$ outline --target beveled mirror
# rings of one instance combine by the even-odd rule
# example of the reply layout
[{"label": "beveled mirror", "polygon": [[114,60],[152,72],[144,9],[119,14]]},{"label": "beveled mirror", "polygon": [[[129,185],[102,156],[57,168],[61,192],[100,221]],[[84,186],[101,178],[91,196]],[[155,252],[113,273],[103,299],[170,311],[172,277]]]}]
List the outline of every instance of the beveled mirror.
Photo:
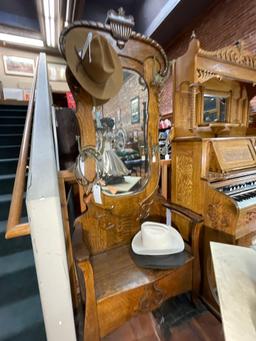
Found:
[{"label": "beveled mirror", "polygon": [[147,134],[148,114],[147,110],[148,106],[148,88],[142,76],[135,70],[123,69],[123,84],[117,95],[101,106],[95,107],[94,110],[97,138],[97,149],[102,157],[97,163],[98,174],[101,179],[102,189],[106,195],[125,195],[141,190],[146,183],[148,178],[148,147]]}]

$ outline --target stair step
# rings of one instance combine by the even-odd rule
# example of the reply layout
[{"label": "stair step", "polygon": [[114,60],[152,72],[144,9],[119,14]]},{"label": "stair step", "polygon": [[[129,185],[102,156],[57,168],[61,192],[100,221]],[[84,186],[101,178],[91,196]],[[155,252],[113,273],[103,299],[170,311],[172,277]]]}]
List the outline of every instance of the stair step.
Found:
[{"label": "stair step", "polygon": [[[17,301],[7,306],[0,307],[0,314],[1,318],[0,320],[1,340],[6,341],[16,340],[23,341],[46,341],[46,337],[45,335],[44,328],[40,329],[36,328],[35,332],[29,337],[21,338],[21,336],[24,332],[28,333],[29,330],[35,326],[41,325],[43,327],[42,323],[43,319],[40,299],[38,295],[34,295],[25,299]],[[36,331],[39,334],[35,334]],[[17,339],[14,338],[17,337]]]},{"label": "stair step", "polygon": [[1,132],[0,137],[0,144],[1,146],[6,145],[11,146],[16,145],[20,145],[21,143],[22,138],[23,134],[2,134]]},{"label": "stair step", "polygon": [[4,194],[6,195],[1,195],[0,198],[0,203],[3,202],[12,200],[11,199],[11,194]]},{"label": "stair step", "polygon": [[0,307],[4,306],[26,298],[38,294],[38,285],[35,267],[32,266],[25,269],[0,277],[0,288],[1,286],[0,295]]},{"label": "stair step", "polygon": [[0,339],[2,341],[47,341],[46,338],[44,325],[43,320],[42,322],[36,323],[32,324],[34,325],[30,325],[25,329],[24,329],[16,335],[11,335],[11,337],[10,338]]},{"label": "stair step", "polygon": [[6,225],[7,221],[0,221],[0,234],[5,233],[6,227]]},{"label": "stair step", "polygon": [[0,175],[15,174],[16,174],[18,159],[18,158],[11,158],[9,159],[0,159]]},{"label": "stair step", "polygon": [[[32,247],[31,240],[30,236],[19,237],[11,239],[5,240],[5,234],[6,228],[1,237],[2,238],[0,252],[0,257],[4,257],[12,254],[16,254],[27,250],[31,250]],[[0,305],[1,307],[1,303]]]},{"label": "stair step", "polygon": [[7,194],[12,193],[15,179],[15,174],[12,174],[8,175],[0,175],[0,195],[5,194]]},{"label": "stair step", "polygon": [[0,146],[0,159],[14,158],[18,158],[19,156],[20,149],[20,145],[12,145],[8,146]]},{"label": "stair step", "polygon": [[28,104],[20,103],[16,102],[15,104],[10,104],[5,102],[0,105],[0,110],[7,108],[9,111],[9,109],[12,110],[18,109],[21,110],[25,110],[28,106]]},{"label": "stair step", "polygon": [[32,249],[28,249],[30,250],[26,250],[15,253],[0,257],[0,278],[6,276],[15,272],[23,270],[28,268],[34,266],[34,258]]},{"label": "stair step", "polygon": [[[3,194],[5,195],[0,195],[0,221],[3,221],[8,219],[8,217],[10,205],[12,195],[10,194]],[[27,216],[25,201],[25,193],[24,195],[23,203],[22,214],[20,214],[24,217]]]},{"label": "stair step", "polygon": [[[7,175],[0,175],[0,195],[5,194],[7,194],[12,193],[15,179],[16,175],[17,174],[9,174]],[[27,175],[26,173],[25,182],[25,189],[26,187]]]},{"label": "stair step", "polygon": [[15,174],[12,174],[8,175],[0,175],[0,195],[3,194],[13,193],[12,192],[15,178]]},{"label": "stair step", "polygon": [[5,106],[1,106],[0,109],[0,116],[26,116],[27,112],[27,108],[25,105],[24,107],[18,106],[11,106],[9,107]]},{"label": "stair step", "polygon": [[0,114],[0,124],[23,124],[24,127],[26,117],[18,116],[1,116]]},{"label": "stair step", "polygon": [[24,124],[0,124],[0,135],[1,133],[6,134],[23,134],[24,126]]}]

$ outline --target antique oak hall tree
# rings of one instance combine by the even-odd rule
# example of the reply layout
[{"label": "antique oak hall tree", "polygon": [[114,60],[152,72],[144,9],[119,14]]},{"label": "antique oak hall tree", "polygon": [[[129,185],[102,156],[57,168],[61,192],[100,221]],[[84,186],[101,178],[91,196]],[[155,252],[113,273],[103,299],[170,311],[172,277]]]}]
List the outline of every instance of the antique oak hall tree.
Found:
[{"label": "antique oak hall tree", "polygon": [[[202,220],[201,216],[177,205],[168,205],[158,193],[159,172],[160,168],[158,146],[158,91],[168,74],[169,64],[162,48],[153,40],[132,31],[134,23],[132,16],[126,16],[121,8],[118,13],[109,10],[106,24],[82,21],[73,23],[62,32],[60,39],[61,52],[68,62],[67,79],[77,105],[76,115],[80,130],[80,153],[77,159],[75,173],[86,204],[84,213],[76,219],[73,245],[82,295],[85,306],[84,339],[95,341],[108,334],[136,314],[147,312],[159,307],[165,299],[191,290],[194,300],[198,293],[200,281],[200,272],[198,250],[199,234]],[[139,231],[142,221],[151,220],[160,222],[165,220],[165,208],[163,204],[189,222],[189,232],[185,239],[188,241],[182,264],[174,269],[160,270],[143,269],[137,266],[131,257],[130,246],[131,239]],[[144,108],[142,116],[140,108]],[[100,53],[103,58],[97,58]]]}]

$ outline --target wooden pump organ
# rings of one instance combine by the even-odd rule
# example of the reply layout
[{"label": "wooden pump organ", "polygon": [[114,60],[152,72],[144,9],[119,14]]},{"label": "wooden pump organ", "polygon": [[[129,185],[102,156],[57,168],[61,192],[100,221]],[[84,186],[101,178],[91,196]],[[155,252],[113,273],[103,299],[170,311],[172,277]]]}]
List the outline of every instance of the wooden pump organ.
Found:
[{"label": "wooden pump organ", "polygon": [[[201,258],[203,265],[203,273],[202,294],[206,301],[214,308],[218,308],[218,300],[215,287],[209,247],[209,241],[216,241],[246,246],[256,243],[256,168],[255,137],[248,135],[249,102],[256,94],[256,56],[244,50],[241,43],[214,51],[206,51],[201,48],[198,40],[193,37],[185,54],[176,60],[173,65],[174,99],[174,139],[172,143],[172,201],[204,216],[204,223],[201,252]],[[184,223],[182,229],[187,230]]]}]

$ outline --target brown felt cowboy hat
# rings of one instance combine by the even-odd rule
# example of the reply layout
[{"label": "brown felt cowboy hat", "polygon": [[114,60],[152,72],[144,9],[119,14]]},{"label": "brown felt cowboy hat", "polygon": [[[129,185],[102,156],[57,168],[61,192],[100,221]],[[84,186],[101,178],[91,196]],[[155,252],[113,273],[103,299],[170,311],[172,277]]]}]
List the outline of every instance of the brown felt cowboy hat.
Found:
[{"label": "brown felt cowboy hat", "polygon": [[[93,97],[95,104],[104,103],[117,94],[122,85],[123,78],[122,67],[118,56],[114,49],[102,35],[90,32],[87,28],[79,27],[70,30],[66,35],[65,44],[65,53],[67,64],[73,75],[82,87]],[[92,38],[88,44],[88,34]],[[87,41],[87,49],[83,49]]]}]

